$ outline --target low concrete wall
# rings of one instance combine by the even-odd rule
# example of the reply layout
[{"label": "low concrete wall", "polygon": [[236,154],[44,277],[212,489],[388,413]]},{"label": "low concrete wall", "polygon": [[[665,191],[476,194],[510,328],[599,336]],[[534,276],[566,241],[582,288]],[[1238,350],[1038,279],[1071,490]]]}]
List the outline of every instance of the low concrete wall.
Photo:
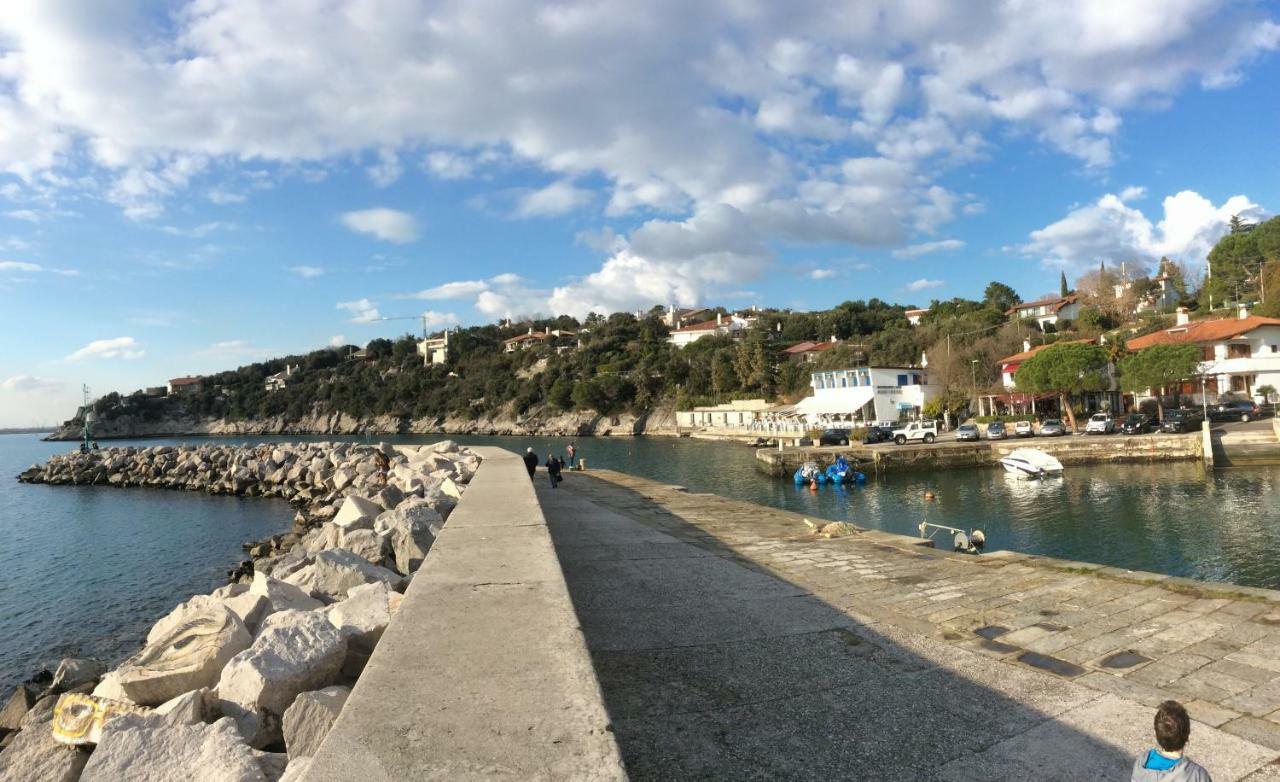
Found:
[{"label": "low concrete wall", "polygon": [[959,443],[946,442],[929,445],[916,445],[867,447],[860,444],[842,448],[814,448],[760,449],[756,451],[757,469],[777,477],[789,476],[806,461],[815,461],[824,466],[833,463],[840,454],[858,462],[866,470],[876,472],[908,470],[941,470],[995,465],[999,458],[1018,448],[1037,448],[1053,455],[1066,465],[1200,460],[1204,456],[1199,433],[1183,434],[1076,436]]},{"label": "low concrete wall", "polygon": [[626,777],[590,659],[543,516],[521,459],[507,451],[487,447],[474,449],[485,459],[411,584],[398,611],[304,779],[310,782],[375,782],[493,778],[532,780],[612,780]]}]

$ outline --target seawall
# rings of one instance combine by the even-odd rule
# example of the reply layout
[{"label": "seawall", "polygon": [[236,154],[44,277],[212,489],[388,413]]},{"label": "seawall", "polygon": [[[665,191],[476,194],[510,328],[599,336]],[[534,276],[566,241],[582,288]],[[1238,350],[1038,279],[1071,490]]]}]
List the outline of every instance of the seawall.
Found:
[{"label": "seawall", "polygon": [[520,458],[498,448],[475,448],[484,463],[433,546],[348,701],[304,777],[309,782],[387,782],[391,780],[499,778],[529,780],[626,779],[598,685],[543,513]]},{"label": "seawall", "polygon": [[929,445],[920,444],[867,446],[859,444],[843,447],[760,448],[756,451],[757,469],[776,477],[790,476],[807,461],[815,461],[825,467],[842,455],[876,473],[906,470],[941,470],[995,465],[1001,457],[1018,448],[1033,447],[1053,455],[1066,465],[1121,463],[1148,463],[1168,461],[1197,461],[1205,458],[1200,433],[1178,434],[1088,436],[1084,435],[1020,440],[965,442],[942,442]]}]

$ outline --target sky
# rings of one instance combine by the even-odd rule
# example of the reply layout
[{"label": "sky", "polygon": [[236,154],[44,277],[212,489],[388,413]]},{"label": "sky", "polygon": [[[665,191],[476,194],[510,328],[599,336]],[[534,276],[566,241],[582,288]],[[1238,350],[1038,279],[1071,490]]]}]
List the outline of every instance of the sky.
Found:
[{"label": "sky", "polygon": [[645,309],[657,304],[822,308],[870,296],[914,306],[953,296],[978,297],[989,280],[1006,281],[1026,299],[1057,291],[1060,272],[1072,279],[1101,261],[1148,269],[1164,254],[1197,270],[1232,214],[1260,220],[1280,209],[1279,7],[1249,0],[1082,0],[957,3],[944,0],[562,2],[371,0],[193,0],[6,0],[0,19],[0,427],[56,422],[72,415],[86,383],[95,397],[281,355],[419,330],[529,316]]}]

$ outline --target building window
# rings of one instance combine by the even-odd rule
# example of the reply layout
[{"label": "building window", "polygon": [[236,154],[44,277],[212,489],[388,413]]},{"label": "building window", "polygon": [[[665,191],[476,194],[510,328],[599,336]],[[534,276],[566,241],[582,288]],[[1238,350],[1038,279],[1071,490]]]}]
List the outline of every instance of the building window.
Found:
[{"label": "building window", "polygon": [[897,385],[900,387],[907,385],[908,376],[904,374],[897,375]]},{"label": "building window", "polygon": [[1228,358],[1249,358],[1251,355],[1251,347],[1247,344],[1228,344],[1227,351]]},{"label": "building window", "polygon": [[1202,347],[1202,361],[1212,361],[1216,359],[1215,349],[1213,345],[1206,345]]},{"label": "building window", "polygon": [[1248,392],[1249,378],[1243,375],[1233,375],[1231,378],[1231,392]]}]

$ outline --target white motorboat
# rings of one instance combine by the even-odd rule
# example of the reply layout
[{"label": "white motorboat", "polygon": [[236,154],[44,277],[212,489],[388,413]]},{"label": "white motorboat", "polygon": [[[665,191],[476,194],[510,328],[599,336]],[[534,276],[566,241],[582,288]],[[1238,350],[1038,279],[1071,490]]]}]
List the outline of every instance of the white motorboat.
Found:
[{"label": "white motorboat", "polygon": [[1064,469],[1062,463],[1051,455],[1041,450],[1029,448],[1018,448],[999,459],[1000,464],[1010,473],[1032,478],[1040,478],[1049,475],[1060,475]]}]

